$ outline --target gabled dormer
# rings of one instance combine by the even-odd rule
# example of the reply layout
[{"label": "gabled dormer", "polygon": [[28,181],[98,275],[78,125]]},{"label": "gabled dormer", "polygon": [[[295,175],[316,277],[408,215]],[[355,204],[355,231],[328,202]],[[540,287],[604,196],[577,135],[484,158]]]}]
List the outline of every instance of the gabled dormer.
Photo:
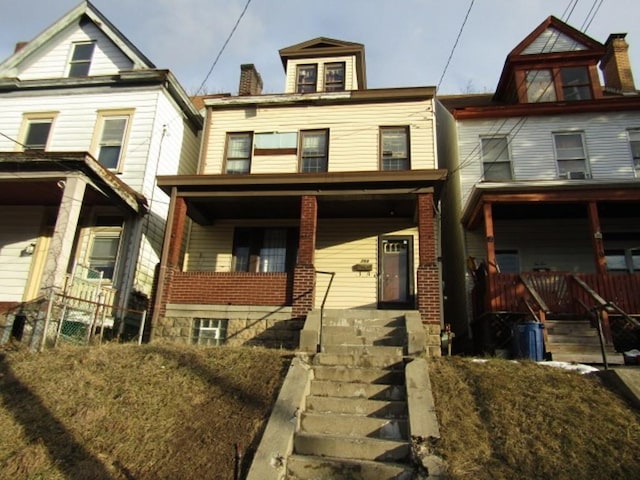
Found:
[{"label": "gabled dormer", "polygon": [[15,53],[0,64],[0,78],[14,78],[22,80],[36,80],[58,78],[78,78],[111,75],[117,75],[123,71],[150,69],[156,68],[121,32],[88,1],[84,1],[29,42],[17,44]]},{"label": "gabled dormer", "polygon": [[286,74],[285,93],[305,93],[345,91],[366,89],[366,76],[364,44],[349,42],[322,37],[314,39],[284,48],[279,51]]},{"label": "gabled dormer", "polygon": [[543,22],[510,52],[506,60],[494,98],[496,101],[515,104],[553,102],[569,102],[593,100],[602,97],[602,88],[599,81],[597,65],[605,53],[605,46],[555,17],[550,16]]}]

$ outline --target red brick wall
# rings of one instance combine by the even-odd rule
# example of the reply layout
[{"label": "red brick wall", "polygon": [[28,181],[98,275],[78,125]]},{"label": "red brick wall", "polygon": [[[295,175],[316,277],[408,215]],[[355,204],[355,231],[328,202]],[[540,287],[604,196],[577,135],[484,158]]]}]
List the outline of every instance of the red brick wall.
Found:
[{"label": "red brick wall", "polygon": [[439,275],[439,267],[437,261],[437,247],[435,239],[435,218],[433,204],[433,194],[418,194],[418,221],[419,243],[419,263],[417,271],[417,287],[418,307],[423,323],[440,324],[441,320],[441,285]]},{"label": "red brick wall", "polygon": [[302,196],[301,201],[300,234],[299,241],[298,262],[294,270],[293,301],[293,309],[292,313],[294,318],[301,318],[307,315],[313,307],[315,292],[315,268],[313,264],[315,252],[317,227],[317,197],[313,196]]},{"label": "red brick wall", "polygon": [[266,273],[184,272],[174,271],[167,276],[167,289],[166,302],[163,302],[163,311],[166,307],[166,303],[199,304],[261,305],[279,306],[291,304],[291,293],[289,277],[288,273]]}]

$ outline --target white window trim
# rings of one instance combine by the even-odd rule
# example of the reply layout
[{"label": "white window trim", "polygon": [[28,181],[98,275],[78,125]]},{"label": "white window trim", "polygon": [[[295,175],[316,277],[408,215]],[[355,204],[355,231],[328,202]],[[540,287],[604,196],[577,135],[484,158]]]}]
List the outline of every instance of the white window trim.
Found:
[{"label": "white window trim", "polygon": [[581,138],[583,153],[584,169],[585,179],[592,179],[589,157],[584,131],[579,131],[562,131],[552,132],[552,142],[556,167],[556,177],[559,179],[569,179],[567,175],[561,173],[559,161],[568,161],[571,159],[559,159],[556,144],[556,136],[569,135],[579,135]]},{"label": "white window trim", "polygon": [[90,152],[99,164],[100,145],[104,127],[105,119],[127,117],[126,127],[123,136],[120,154],[116,168],[108,168],[115,173],[122,173],[124,166],[129,141],[129,137],[133,120],[134,109],[120,109],[116,110],[98,110],[92,141]]},{"label": "white window trim", "polygon": [[[631,147],[631,134],[632,132],[636,133],[640,136],[640,127],[636,128],[631,128],[627,129],[627,143],[629,151],[631,163],[631,166],[634,172],[636,178],[640,178],[640,162],[636,165],[633,155],[633,151]],[[640,138],[639,138],[638,142],[640,142]]]},{"label": "white window trim", "polygon": [[108,283],[115,283],[119,269],[119,259],[122,252],[122,238],[123,228],[119,226],[112,227],[90,227],[90,232],[89,241],[84,256],[84,264],[90,266],[94,243],[96,238],[118,238],[118,246],[115,258],[114,271],[111,278],[103,278],[102,281]]},{"label": "white window trim", "polygon": [[[485,163],[500,164],[507,163],[509,164],[509,169],[511,178],[505,181],[511,181],[515,180],[514,167],[512,159],[511,148],[511,143],[507,135],[480,135],[480,151],[482,174],[482,178],[485,179]],[[507,160],[494,161],[492,162],[487,161],[485,162],[483,144],[483,140],[506,140],[506,148]]]},{"label": "white window trim", "polygon": [[15,151],[24,151],[25,149],[23,146],[25,143],[30,124],[34,121],[43,120],[51,120],[51,126],[45,147],[45,151],[48,150],[51,142],[52,135],[55,125],[56,119],[59,113],[58,111],[52,111],[48,112],[29,112],[23,114],[23,118],[18,136],[19,144],[15,144]]},{"label": "white window trim", "polygon": [[75,51],[76,46],[79,45],[94,44],[94,48],[91,54],[91,57],[88,62],[89,64],[89,69],[86,76],[89,76],[93,62],[95,53],[96,41],[94,40],[84,40],[82,41],[76,41],[71,43],[71,47],[69,50],[67,62],[66,67],[65,77],[72,78],[83,78],[81,77],[70,77],[71,68],[73,64],[73,55]]}]

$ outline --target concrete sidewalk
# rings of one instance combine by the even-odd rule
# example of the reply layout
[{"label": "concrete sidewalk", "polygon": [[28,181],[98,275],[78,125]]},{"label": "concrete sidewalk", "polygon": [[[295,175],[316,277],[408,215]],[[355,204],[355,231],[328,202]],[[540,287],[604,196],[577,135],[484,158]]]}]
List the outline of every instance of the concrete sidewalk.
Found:
[{"label": "concrete sidewalk", "polygon": [[640,367],[636,366],[629,367],[618,367],[605,371],[601,371],[597,373],[602,379],[604,384],[609,388],[615,391],[628,400],[634,406],[640,410]]}]

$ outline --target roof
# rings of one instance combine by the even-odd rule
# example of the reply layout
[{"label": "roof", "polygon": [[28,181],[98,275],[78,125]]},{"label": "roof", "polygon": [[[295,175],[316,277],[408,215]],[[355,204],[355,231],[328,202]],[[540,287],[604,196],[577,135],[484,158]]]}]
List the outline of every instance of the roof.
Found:
[{"label": "roof", "polygon": [[59,33],[68,27],[84,18],[92,22],[132,61],[135,69],[144,68],[153,69],[157,67],[131,42],[89,1],[82,2],[31,40],[21,49],[0,64],[0,76],[14,68],[48,42]]},{"label": "roof", "polygon": [[361,88],[366,88],[365,46],[361,43],[351,42],[324,37],[318,37],[287,47],[280,49],[279,52],[283,66],[286,72],[288,60],[293,59],[315,58],[335,56],[345,56],[354,55],[356,58],[356,70]]}]

